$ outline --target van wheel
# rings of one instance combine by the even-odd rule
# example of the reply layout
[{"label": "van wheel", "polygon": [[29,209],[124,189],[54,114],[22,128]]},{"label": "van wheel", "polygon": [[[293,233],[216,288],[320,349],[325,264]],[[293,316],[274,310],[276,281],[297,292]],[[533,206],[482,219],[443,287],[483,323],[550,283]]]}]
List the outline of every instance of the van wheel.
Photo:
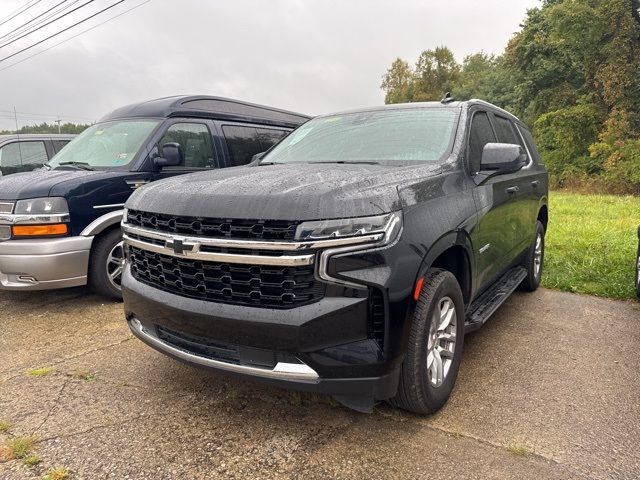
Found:
[{"label": "van wheel", "polygon": [[94,292],[102,296],[116,300],[122,300],[121,286],[121,282],[124,260],[124,252],[122,236],[120,229],[112,229],[96,238],[92,251],[89,267],[89,284]]},{"label": "van wheel", "polygon": [[425,276],[423,286],[412,317],[408,349],[401,369],[398,391],[392,402],[396,406],[420,414],[430,414],[441,408],[447,401],[453,389],[458,373],[463,351],[465,317],[463,296],[459,285],[453,273],[440,269],[430,269]]},{"label": "van wheel", "polygon": [[545,230],[543,224],[537,220],[535,237],[526,257],[524,266],[527,270],[527,275],[520,285],[520,289],[531,292],[535,291],[539,287],[543,271],[544,262]]}]

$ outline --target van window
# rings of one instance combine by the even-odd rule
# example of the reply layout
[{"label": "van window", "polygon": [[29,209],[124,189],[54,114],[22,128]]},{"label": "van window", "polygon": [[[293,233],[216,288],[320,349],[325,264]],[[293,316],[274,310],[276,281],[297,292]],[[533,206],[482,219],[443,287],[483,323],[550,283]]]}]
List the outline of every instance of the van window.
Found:
[{"label": "van window", "polygon": [[58,152],[66,145],[71,141],[66,139],[64,140],[52,140],[53,145],[56,152]]},{"label": "van window", "polygon": [[259,128],[257,129],[262,151],[266,151],[283,138],[287,136],[289,132],[285,130],[275,129],[271,129]]},{"label": "van window", "polygon": [[486,144],[497,142],[490,122],[486,112],[479,112],[474,115],[472,122],[470,131],[468,157],[471,173],[475,173],[480,171],[482,154]]},{"label": "van window", "polygon": [[211,135],[208,128],[205,124],[197,123],[188,123],[184,122],[171,125],[158,143],[158,149],[161,154],[162,146],[167,143],[177,143],[181,146],[184,157],[184,164],[179,167],[169,167],[167,168],[205,169],[216,168],[217,163]]},{"label": "van window", "polygon": [[40,141],[27,141],[25,142],[14,142],[3,146],[0,150],[0,166],[4,174],[7,174],[26,171],[30,171],[43,166],[48,160],[44,142]]},{"label": "van window", "polygon": [[254,127],[224,125],[222,128],[226,141],[231,161],[231,166],[239,166],[248,164],[252,159],[255,154],[260,153],[264,151],[258,129]]}]

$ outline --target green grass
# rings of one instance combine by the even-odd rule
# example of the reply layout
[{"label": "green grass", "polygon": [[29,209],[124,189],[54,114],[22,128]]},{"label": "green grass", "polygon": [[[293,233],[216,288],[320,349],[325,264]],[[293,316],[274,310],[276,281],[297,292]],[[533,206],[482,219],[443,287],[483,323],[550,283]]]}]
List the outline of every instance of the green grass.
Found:
[{"label": "green grass", "polygon": [[53,368],[51,367],[44,366],[44,367],[35,368],[27,370],[27,375],[30,376],[35,377],[39,377],[48,375],[53,372]]},{"label": "green grass", "polygon": [[5,444],[0,449],[0,457],[4,460],[9,460],[17,458],[19,459],[23,459],[29,455],[35,447],[36,441],[33,437],[18,437],[6,440]]},{"label": "green grass", "polygon": [[23,458],[23,460],[24,464],[32,467],[37,465],[41,463],[41,458],[34,454],[30,454]]},{"label": "green grass", "polygon": [[0,420],[0,433],[4,433],[8,432],[11,427],[11,425],[9,422],[2,420]]},{"label": "green grass", "polygon": [[638,243],[637,228],[640,223],[640,197],[599,195],[588,195],[566,192],[550,192],[550,220],[546,238],[545,259],[545,269],[543,277],[543,286],[573,292],[622,299],[635,298],[634,286],[635,260]]},{"label": "green grass", "polygon": [[69,478],[69,473],[67,469],[63,467],[57,467],[48,470],[46,474],[42,478],[42,480],[65,480]]},{"label": "green grass", "polygon": [[517,456],[524,456],[527,454],[527,450],[525,446],[514,444],[510,444],[512,445],[507,446],[507,450],[511,453]]}]

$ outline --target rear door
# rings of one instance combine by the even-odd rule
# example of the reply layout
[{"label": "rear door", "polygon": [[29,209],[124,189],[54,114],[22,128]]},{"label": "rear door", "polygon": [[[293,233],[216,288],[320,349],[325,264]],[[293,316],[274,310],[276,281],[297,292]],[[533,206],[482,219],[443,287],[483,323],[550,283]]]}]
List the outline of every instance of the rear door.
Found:
[{"label": "rear door", "polygon": [[[511,193],[506,192],[513,179],[502,176],[493,176],[474,189],[474,197],[478,213],[478,226],[471,234],[476,262],[475,290],[477,294],[483,290],[505,271],[509,262],[509,254],[513,249],[515,240],[512,210],[513,206]],[[497,138],[490,119],[490,113],[484,110],[475,110],[472,114],[467,147],[467,161],[470,174],[475,177],[481,169],[481,160],[484,147],[487,143],[497,143]]]}]

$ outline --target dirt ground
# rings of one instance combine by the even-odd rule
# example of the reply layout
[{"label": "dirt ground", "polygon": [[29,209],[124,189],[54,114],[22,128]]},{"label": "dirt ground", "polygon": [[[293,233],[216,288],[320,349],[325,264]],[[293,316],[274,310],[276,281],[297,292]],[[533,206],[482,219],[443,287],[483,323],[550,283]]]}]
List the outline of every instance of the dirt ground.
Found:
[{"label": "dirt ground", "polygon": [[[1,480],[41,478],[53,466],[68,468],[70,479],[201,479],[230,478],[381,479],[385,478],[471,479],[640,479],[640,305],[544,290],[531,294],[515,294],[480,331],[466,338],[464,359],[454,394],[445,408],[433,417],[419,417],[380,404],[370,416],[339,407],[330,398],[288,392],[186,366],[161,355],[131,336],[124,321],[121,304],[109,303],[81,289],[54,292],[0,293],[0,420],[9,423],[8,431],[0,434],[0,444],[25,435],[36,439],[34,452],[42,461],[33,467],[18,458],[0,463]],[[47,375],[29,375],[30,368],[52,367]]]}]

